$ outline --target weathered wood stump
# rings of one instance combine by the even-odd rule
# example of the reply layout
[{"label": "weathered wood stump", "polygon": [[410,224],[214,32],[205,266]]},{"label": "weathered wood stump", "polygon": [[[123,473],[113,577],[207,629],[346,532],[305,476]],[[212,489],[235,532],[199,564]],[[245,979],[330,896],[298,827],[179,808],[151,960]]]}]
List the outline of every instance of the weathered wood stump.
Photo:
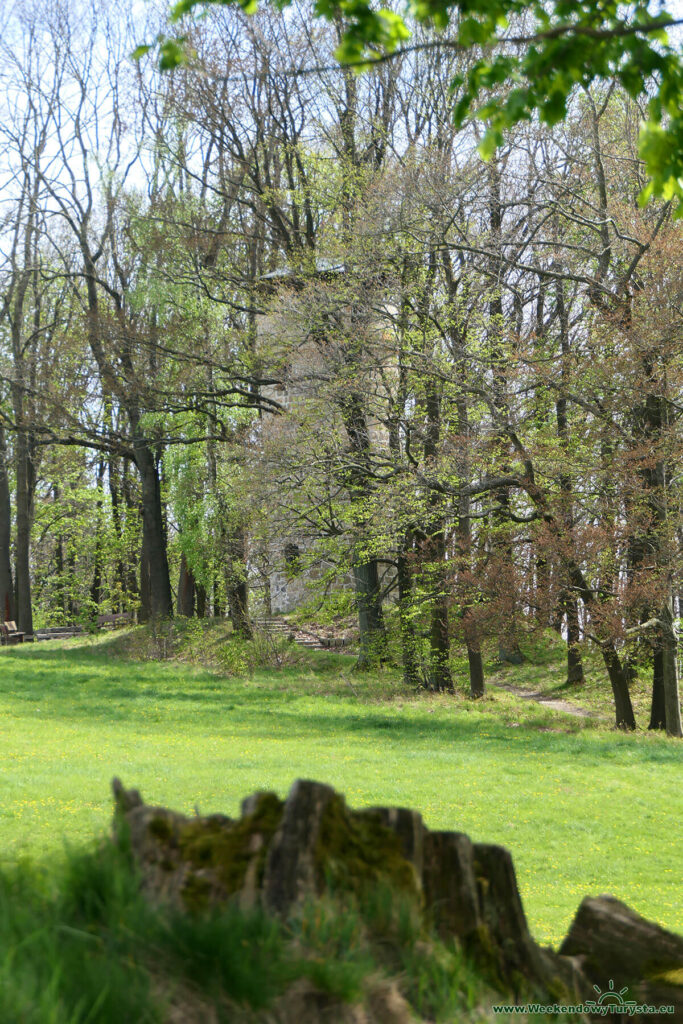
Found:
[{"label": "weathered wood stump", "polygon": [[263,884],[263,899],[267,909],[278,914],[286,914],[295,904],[311,894],[319,894],[320,882],[316,851],[320,838],[325,812],[337,796],[333,788],[320,783],[298,780],[293,784],[286,802],[280,824],[274,836],[268,853]]},{"label": "weathered wood stump", "polygon": [[[673,1019],[683,1021],[683,937],[665,930],[642,917],[622,902],[607,894],[596,898],[585,898],[580,905],[560,950],[561,955],[579,958],[584,972],[591,982],[604,992],[613,987],[617,992],[625,986],[630,991],[622,998],[653,1006],[671,1005],[675,1007]],[[653,1020],[652,1014],[636,1015],[628,1019]],[[673,1015],[669,1014],[661,1019],[671,1020]]]},{"label": "weathered wood stump", "polygon": [[486,976],[503,991],[543,991],[555,1000],[576,1004],[596,995],[593,986],[630,985],[637,1000],[677,1005],[683,1021],[683,938],[661,929],[610,897],[584,900],[559,953],[540,948],[530,935],[510,853],[503,847],[472,842],[464,833],[429,831],[418,812],[403,808],[374,808],[353,812],[330,785],[297,779],[284,803],[274,793],[256,793],[243,801],[239,820],[220,815],[190,818],[160,807],[146,806],[137,790],[126,790],[114,779],[115,835],[127,835],[148,898],[195,910],[233,900],[246,907],[257,905],[284,919],[308,899],[321,897],[331,885],[336,895],[362,899],[368,890],[384,885],[412,902],[426,923],[446,941],[455,940],[478,962]]}]

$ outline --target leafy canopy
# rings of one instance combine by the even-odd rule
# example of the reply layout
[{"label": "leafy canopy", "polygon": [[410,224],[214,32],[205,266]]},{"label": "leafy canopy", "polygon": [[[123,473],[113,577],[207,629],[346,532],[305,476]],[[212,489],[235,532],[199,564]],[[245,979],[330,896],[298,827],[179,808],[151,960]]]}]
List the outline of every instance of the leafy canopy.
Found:
[{"label": "leafy canopy", "polygon": [[[653,195],[679,200],[679,213],[683,212],[683,49],[671,40],[666,30],[683,23],[660,4],[658,13],[653,13],[647,0],[622,5],[614,0],[422,0],[404,0],[403,13],[362,0],[314,0],[314,14],[346,27],[335,57],[342,63],[362,70],[399,53],[431,46],[443,46],[464,51],[476,45],[484,55],[473,63],[465,76],[454,80],[454,116],[458,125],[474,113],[488,124],[479,150],[488,159],[502,142],[504,131],[538,111],[541,121],[551,126],[566,117],[569,94],[578,85],[586,87],[598,80],[618,82],[632,98],[648,98],[648,116],[641,129],[640,154],[651,180],[640,197],[643,204]],[[197,8],[238,3],[247,14],[255,12],[258,0],[178,0],[170,12],[174,23]],[[183,37],[161,36],[157,42],[160,68],[169,69],[184,61]],[[433,27],[437,32],[432,42],[410,45],[410,20]],[[293,0],[270,0],[279,10],[290,5]],[[152,48],[143,45],[134,52],[138,57]]]}]

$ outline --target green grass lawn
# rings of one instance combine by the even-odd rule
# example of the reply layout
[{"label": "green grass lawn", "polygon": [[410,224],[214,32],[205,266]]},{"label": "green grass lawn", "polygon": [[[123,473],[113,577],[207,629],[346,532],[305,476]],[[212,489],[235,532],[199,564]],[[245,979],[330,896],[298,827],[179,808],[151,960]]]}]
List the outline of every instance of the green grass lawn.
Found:
[{"label": "green grass lawn", "polygon": [[[683,930],[681,835],[683,744],[658,735],[623,735],[498,691],[477,705],[464,697],[418,696],[404,689],[390,672],[371,678],[351,674],[352,659],[322,654],[294,667],[241,679],[179,663],[127,660],[121,637],[5,648],[0,651],[0,848],[3,858],[55,856],[66,841],[78,844],[108,829],[111,815],[110,780],[116,773],[127,786],[138,786],[147,801],[189,811],[236,813],[241,798],[253,790],[271,788],[283,795],[297,776],[325,780],[344,792],[350,805],[394,804],[419,808],[428,827],[466,831],[476,840],[502,843],[511,849],[531,927],[538,940],[555,943],[562,939],[582,895],[610,892],[668,928]],[[505,681],[515,681],[514,670],[506,670]]]}]

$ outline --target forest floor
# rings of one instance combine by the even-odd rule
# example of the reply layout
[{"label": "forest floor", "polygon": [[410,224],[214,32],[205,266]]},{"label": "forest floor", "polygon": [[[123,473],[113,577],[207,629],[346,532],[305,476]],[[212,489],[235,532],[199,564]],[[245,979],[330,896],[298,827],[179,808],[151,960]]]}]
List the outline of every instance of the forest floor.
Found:
[{"label": "forest floor", "polygon": [[345,792],[350,806],[393,804],[420,809],[428,827],[468,832],[475,840],[502,843],[512,851],[532,930],[539,942],[560,942],[583,895],[610,892],[668,928],[683,930],[679,838],[683,798],[680,786],[683,744],[646,731],[647,683],[633,687],[639,731],[631,736],[611,729],[609,686],[595,663],[588,662],[588,682],[581,688],[563,689],[561,651],[539,642],[522,666],[488,666],[489,691],[478,703],[467,699],[465,675],[457,670],[455,694],[429,694],[407,689],[394,669],[359,676],[349,656],[271,645],[265,652],[274,664],[259,668],[264,652],[230,639],[220,627],[178,623],[173,635],[152,635],[143,629],[0,650],[0,857],[52,857],[66,842],[77,845],[108,830],[111,814],[109,787],[113,775],[140,789],[147,801],[191,811],[234,813],[245,793],[270,788],[283,795],[296,777],[318,778]]}]

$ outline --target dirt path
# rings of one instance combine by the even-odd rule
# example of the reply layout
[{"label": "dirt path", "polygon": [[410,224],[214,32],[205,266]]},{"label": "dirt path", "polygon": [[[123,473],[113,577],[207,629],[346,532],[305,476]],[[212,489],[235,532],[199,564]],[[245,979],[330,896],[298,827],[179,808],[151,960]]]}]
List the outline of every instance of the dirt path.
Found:
[{"label": "dirt path", "polygon": [[523,699],[533,701],[552,709],[583,718],[597,718],[592,712],[584,708],[582,708],[563,699],[551,697],[541,691],[534,691],[521,688],[510,683],[499,682],[492,685],[503,689]]}]

